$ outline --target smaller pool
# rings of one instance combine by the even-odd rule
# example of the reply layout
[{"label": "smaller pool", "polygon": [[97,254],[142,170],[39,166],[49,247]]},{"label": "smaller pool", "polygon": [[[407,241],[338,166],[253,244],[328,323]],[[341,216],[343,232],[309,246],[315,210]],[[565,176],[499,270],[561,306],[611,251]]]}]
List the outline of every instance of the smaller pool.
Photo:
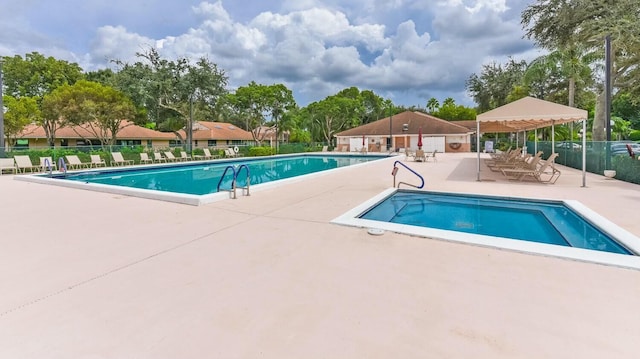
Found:
[{"label": "smaller pool", "polygon": [[640,247],[640,240],[576,201],[544,200],[423,191],[391,189],[333,221],[336,223],[381,229],[421,236],[496,246],[527,251],[533,249],[539,253],[554,255],[570,251],[613,254],[631,257],[640,265],[636,257]]}]

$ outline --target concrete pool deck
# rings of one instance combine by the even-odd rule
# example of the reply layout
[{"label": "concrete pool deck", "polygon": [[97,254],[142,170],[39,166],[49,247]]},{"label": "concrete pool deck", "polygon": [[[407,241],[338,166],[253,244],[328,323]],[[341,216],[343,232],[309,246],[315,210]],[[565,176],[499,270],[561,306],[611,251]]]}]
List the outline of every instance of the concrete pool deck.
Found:
[{"label": "concrete pool deck", "polygon": [[[217,202],[199,207],[13,180],[13,176],[0,176],[0,254],[0,358],[465,358],[535,358],[539,357],[622,358],[637,357],[640,334],[640,271],[636,270],[390,233],[373,237],[364,229],[328,223],[333,219],[391,186],[392,158],[254,192],[251,196]],[[438,163],[405,163],[425,176],[427,189],[446,191],[577,200],[631,233],[640,236],[640,186],[587,173],[587,188],[581,188],[581,172],[561,166],[562,175],[555,185],[508,181],[484,168],[479,183],[476,179],[475,154],[438,154]],[[414,181],[401,170],[399,180]]]}]

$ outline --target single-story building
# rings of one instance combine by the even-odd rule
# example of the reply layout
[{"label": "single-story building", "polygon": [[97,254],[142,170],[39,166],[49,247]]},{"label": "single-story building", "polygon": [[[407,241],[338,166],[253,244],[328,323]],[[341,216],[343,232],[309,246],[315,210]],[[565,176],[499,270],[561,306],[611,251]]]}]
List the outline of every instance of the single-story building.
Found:
[{"label": "single-story building", "polygon": [[[170,133],[157,131],[136,125],[129,121],[123,121],[117,134],[117,139],[116,144],[126,146],[146,146],[152,148],[169,148],[172,143],[176,143],[178,139],[175,133]],[[86,125],[82,126],[70,126],[58,128],[55,133],[55,147],[80,146],[95,146],[100,144],[100,140],[92,129]],[[25,127],[21,133],[17,136],[14,148],[18,149],[37,148],[48,147],[47,137],[43,127],[35,124],[30,124]]]},{"label": "single-story building", "polygon": [[407,111],[335,134],[337,147],[339,150],[360,151],[364,143],[369,152],[382,152],[390,148],[395,151],[401,151],[407,148],[413,151],[418,148],[418,137],[422,132],[422,149],[429,153],[435,150],[439,152],[469,152],[471,148],[471,135],[476,132],[452,122],[443,120],[430,115],[415,111]]},{"label": "single-story building", "polygon": [[[193,125],[193,148],[205,148],[214,147],[225,148],[240,145],[245,145],[254,141],[252,134],[230,123],[202,121],[196,121]],[[178,131],[185,141],[187,137],[185,130]]]}]

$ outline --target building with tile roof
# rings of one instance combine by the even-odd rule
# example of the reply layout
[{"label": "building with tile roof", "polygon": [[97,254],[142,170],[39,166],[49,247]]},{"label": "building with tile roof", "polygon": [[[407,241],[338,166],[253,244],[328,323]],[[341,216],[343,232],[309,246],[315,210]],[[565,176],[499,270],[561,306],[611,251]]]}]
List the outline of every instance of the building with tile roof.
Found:
[{"label": "building with tile roof", "polygon": [[[193,130],[193,148],[205,148],[212,147],[225,148],[240,145],[245,145],[254,141],[252,134],[230,123],[202,121],[198,121],[194,123]],[[177,132],[185,139],[187,138],[185,130],[181,130]]]},{"label": "building with tile roof", "polygon": [[[134,146],[138,145],[156,148],[169,148],[171,143],[175,143],[178,139],[175,133],[161,132],[136,125],[132,122],[128,121],[122,121],[120,128],[117,134],[117,145]],[[88,125],[80,126],[69,126],[56,129],[55,147],[100,145],[100,141],[97,137],[94,130]],[[43,127],[35,124],[31,124],[26,126],[22,132],[17,137],[16,148],[29,148],[48,147],[47,137]]]},{"label": "building with tile roof", "polygon": [[419,133],[422,132],[422,149],[428,152],[436,150],[440,152],[469,152],[471,148],[471,135],[475,132],[463,126],[416,111],[407,111],[335,134],[338,150],[355,151],[360,151],[364,144],[369,152],[384,152],[389,148],[395,151],[401,151],[406,148],[413,150],[417,149]]}]

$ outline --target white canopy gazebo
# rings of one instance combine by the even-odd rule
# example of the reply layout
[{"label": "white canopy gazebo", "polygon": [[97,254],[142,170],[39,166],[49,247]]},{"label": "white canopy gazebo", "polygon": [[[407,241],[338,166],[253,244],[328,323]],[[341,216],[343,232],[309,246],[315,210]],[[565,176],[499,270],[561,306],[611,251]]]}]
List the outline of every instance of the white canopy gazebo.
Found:
[{"label": "white canopy gazebo", "polygon": [[[542,128],[570,122],[582,121],[583,134],[582,138],[583,186],[586,186],[586,122],[588,115],[588,111],[530,97],[525,97],[477,116],[477,152],[478,156],[477,171],[477,180],[480,181],[480,132],[513,132],[534,130]],[[552,145],[555,139],[552,130]],[[501,128],[501,131],[496,131],[497,128]]]}]

